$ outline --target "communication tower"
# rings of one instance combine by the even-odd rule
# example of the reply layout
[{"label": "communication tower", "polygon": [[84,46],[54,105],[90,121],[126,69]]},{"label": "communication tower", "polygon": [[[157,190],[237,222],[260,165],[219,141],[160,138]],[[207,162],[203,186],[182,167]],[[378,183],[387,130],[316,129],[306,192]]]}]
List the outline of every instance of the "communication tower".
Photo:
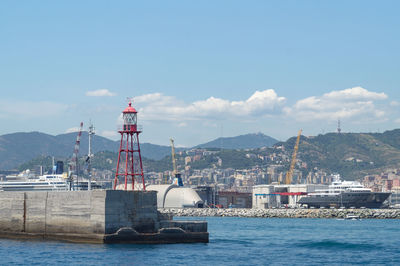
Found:
[{"label": "communication tower", "polygon": [[145,190],[145,186],[141,154],[139,140],[139,135],[142,131],[138,128],[137,121],[137,111],[132,106],[131,100],[129,100],[129,106],[122,112],[123,120],[123,127],[118,131],[121,135],[120,147],[118,157],[116,173],[114,183],[114,189],[121,189],[128,190],[128,182],[131,182],[131,190]]},{"label": "communication tower", "polygon": [[341,123],[340,119],[338,119],[338,123],[337,132],[339,135],[341,132]]}]

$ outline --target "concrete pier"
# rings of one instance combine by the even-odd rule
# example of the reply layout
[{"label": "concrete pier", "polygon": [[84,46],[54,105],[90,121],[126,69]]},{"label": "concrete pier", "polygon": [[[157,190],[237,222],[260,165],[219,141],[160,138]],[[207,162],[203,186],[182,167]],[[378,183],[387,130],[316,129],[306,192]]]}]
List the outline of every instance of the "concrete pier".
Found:
[{"label": "concrete pier", "polygon": [[0,192],[0,237],[19,238],[36,238],[61,240],[77,242],[98,243],[169,243],[208,242],[207,222],[201,221],[173,221],[171,215],[158,213],[157,208],[157,201],[156,192],[103,190],[95,191],[32,192]]}]

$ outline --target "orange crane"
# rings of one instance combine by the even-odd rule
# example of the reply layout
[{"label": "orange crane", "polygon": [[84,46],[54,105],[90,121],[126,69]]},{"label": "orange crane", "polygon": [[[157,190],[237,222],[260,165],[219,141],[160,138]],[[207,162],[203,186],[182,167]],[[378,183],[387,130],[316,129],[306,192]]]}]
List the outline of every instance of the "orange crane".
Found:
[{"label": "orange crane", "polygon": [[286,174],[286,177],[285,184],[291,184],[292,182],[292,178],[295,164],[296,160],[297,153],[299,145],[300,138],[302,131],[302,129],[300,129],[298,133],[297,140],[296,138],[296,143],[294,149],[290,166],[289,170]]},{"label": "orange crane", "polygon": [[[173,168],[172,176],[175,177],[177,173],[176,162],[176,157],[175,159],[176,153],[175,155],[174,141],[171,137],[170,139],[171,145],[171,153]],[[168,184],[169,183],[168,180],[168,176],[165,175],[164,178],[164,184]]]},{"label": "orange crane", "polygon": [[175,156],[177,155],[175,153],[174,140],[171,138],[170,137],[171,147],[172,162],[173,166],[173,177],[174,175],[174,178],[177,173],[176,160]]},{"label": "orange crane", "polygon": [[182,177],[181,179],[181,174],[179,173],[178,172],[176,164],[176,157],[174,144],[174,140],[172,138],[170,139],[171,145],[171,151],[172,159],[173,169],[173,173],[174,179],[173,184],[180,186],[183,186]]}]

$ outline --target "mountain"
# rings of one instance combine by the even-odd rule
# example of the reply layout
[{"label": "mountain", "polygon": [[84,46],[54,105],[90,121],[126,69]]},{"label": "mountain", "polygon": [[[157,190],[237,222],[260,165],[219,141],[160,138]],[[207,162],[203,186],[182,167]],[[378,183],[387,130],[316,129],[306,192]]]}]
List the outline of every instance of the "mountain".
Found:
[{"label": "mountain", "polygon": [[[310,137],[301,136],[297,159],[304,163],[301,168],[296,164],[296,169],[302,171],[306,176],[310,171],[323,170],[329,173],[340,173],[344,179],[352,180],[370,174],[378,174],[389,168],[400,168],[400,128],[382,133],[331,133]],[[195,147],[211,147],[213,151],[199,160],[191,163],[192,169],[199,169],[216,166],[221,161],[221,167],[239,169],[251,167],[258,165],[265,168],[272,164],[281,164],[284,169],[288,167],[295,143],[297,137],[292,137],[286,141],[278,142],[272,147],[265,147],[271,145],[265,142],[268,137],[262,134],[248,134],[231,138],[218,139]],[[77,133],[63,134],[55,136],[37,132],[17,133],[0,136],[0,169],[5,170],[15,168],[23,163],[28,162],[38,157],[54,156],[58,159],[65,159],[71,157]],[[163,171],[171,168],[170,147],[143,143],[141,147],[145,167],[150,171]],[[93,142],[93,150],[99,160],[94,162],[99,169],[108,169],[112,165],[106,165],[104,161],[114,164],[117,156],[119,141],[114,141],[95,135]],[[81,156],[87,153],[88,141],[87,133],[83,132],[81,142]],[[179,166],[185,165],[184,160],[185,154],[177,156]],[[271,156],[279,158],[274,161],[261,158],[270,158]],[[221,142],[224,149],[220,152]]]},{"label": "mountain", "polygon": [[[31,132],[27,133],[13,133],[0,136],[0,169],[7,170],[14,168],[39,156],[53,156],[57,159],[63,159],[71,157],[73,152],[77,134],[76,132],[57,135],[55,136],[39,132]],[[224,149],[245,149],[266,146],[270,146],[278,141],[260,133],[258,134],[250,134],[229,138],[222,138],[200,145],[202,147],[215,147],[219,148],[222,140]],[[142,156],[148,159],[155,160],[159,160],[170,154],[171,150],[170,146],[165,146],[148,143],[141,143],[141,148]],[[104,151],[118,152],[120,142],[111,140],[97,135],[95,135],[92,143],[93,153]],[[82,132],[80,147],[80,155],[86,154],[88,150],[88,132]],[[185,149],[180,148],[176,148],[177,152]]]},{"label": "mountain", "polygon": [[[0,169],[5,169],[5,170],[13,168],[22,163],[38,156],[50,154],[57,157],[66,155],[67,148],[64,143],[60,143],[54,136],[37,132],[31,132],[29,133],[14,133],[0,136]],[[69,145],[72,155],[73,147],[73,143]]]},{"label": "mountain", "polygon": [[[297,157],[298,161],[305,164],[296,164],[296,169],[301,171],[305,177],[310,172],[322,170],[328,173],[339,173],[345,180],[354,180],[372,174],[379,174],[389,169],[400,169],[400,128],[382,133],[330,133],[311,137],[301,136]],[[221,168],[227,168],[242,169],[257,166],[261,167],[265,169],[270,165],[281,165],[283,171],[288,170],[296,140],[296,136],[285,141],[279,142],[270,148],[259,148],[246,151],[240,150],[223,150],[204,157],[199,161],[192,163],[191,167],[195,169],[210,167],[217,164],[219,158],[222,163]],[[270,158],[270,156],[277,158],[272,161],[271,159],[260,160],[266,156]]]},{"label": "mountain", "polygon": [[[313,137],[301,137],[299,147],[298,158],[307,163],[308,170],[316,168],[339,173],[346,179],[350,180],[370,174],[378,174],[389,168],[396,168],[400,167],[400,130],[394,130],[381,133],[330,133]],[[281,144],[288,150],[292,151],[296,138],[294,137]]]},{"label": "mountain", "polygon": [[[7,170],[14,168],[28,161],[40,156],[53,156],[56,158],[68,158],[72,156],[77,135],[77,132],[72,133],[62,134],[55,136],[38,132],[31,132],[27,133],[13,133],[0,136],[0,169]],[[154,160],[158,160],[170,154],[171,150],[169,146],[163,146],[146,143],[141,143],[142,156]],[[92,143],[93,153],[104,151],[118,152],[120,142],[111,140],[100,136],[95,135]],[[82,132],[80,147],[80,155],[86,154],[88,151],[88,132]]]},{"label": "mountain", "polygon": [[254,133],[252,134],[247,134],[234,137],[225,137],[219,138],[209,142],[196,146],[196,148],[212,148],[233,149],[251,149],[265,147],[271,147],[279,141],[269,136],[265,135],[261,133]]},{"label": "mountain", "polygon": [[[161,159],[172,152],[170,146],[164,146],[148,143],[140,143],[141,152],[142,156],[151,159],[157,160]],[[105,151],[118,152],[120,144],[120,141],[115,141],[105,138],[101,136],[95,135],[92,142],[93,154],[101,151]],[[77,133],[73,133],[63,134],[55,136],[59,143],[64,143],[67,147],[72,147],[71,151],[66,150],[66,156],[72,156],[73,147],[70,143],[75,144]],[[80,154],[85,154],[88,150],[88,132],[82,132],[80,147]]]}]

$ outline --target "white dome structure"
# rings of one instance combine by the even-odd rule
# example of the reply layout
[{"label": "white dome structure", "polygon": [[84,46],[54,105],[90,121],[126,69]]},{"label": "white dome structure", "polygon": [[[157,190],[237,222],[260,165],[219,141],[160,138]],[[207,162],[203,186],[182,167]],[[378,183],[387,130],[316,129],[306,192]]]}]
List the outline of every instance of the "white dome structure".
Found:
[{"label": "white dome structure", "polygon": [[150,191],[157,191],[157,202],[158,208],[186,208],[184,207],[196,208],[203,207],[203,201],[194,189],[187,187],[178,186],[173,184],[167,184],[165,185],[150,185],[146,187],[146,190]]},{"label": "white dome structure", "polygon": [[[199,208],[203,207],[204,202],[203,201],[195,190],[191,188],[187,187],[178,186],[174,184],[166,184],[162,185],[146,185],[146,191],[157,191],[157,208]],[[116,186],[116,190],[124,190],[124,184],[120,184]],[[142,188],[141,184],[135,185],[135,190],[141,190]],[[127,190],[132,190],[132,184],[127,184]]]}]

